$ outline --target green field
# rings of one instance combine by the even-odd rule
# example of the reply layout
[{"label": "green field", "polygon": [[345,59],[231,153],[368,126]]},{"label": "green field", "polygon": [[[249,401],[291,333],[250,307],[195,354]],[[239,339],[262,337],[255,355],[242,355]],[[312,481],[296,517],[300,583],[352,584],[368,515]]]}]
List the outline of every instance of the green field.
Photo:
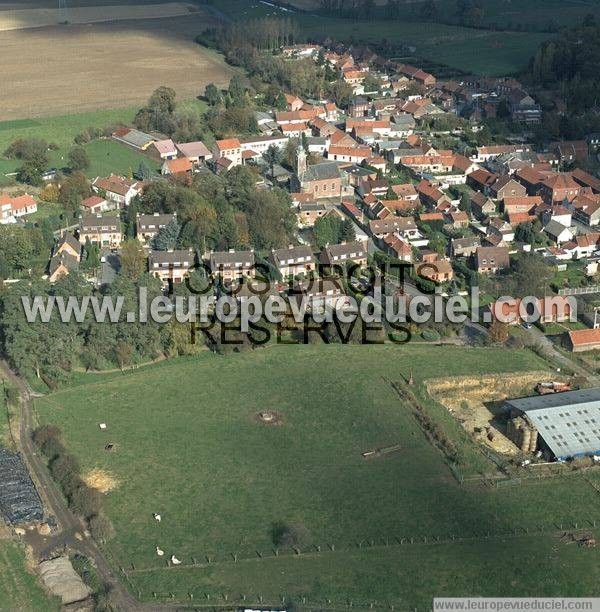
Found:
[{"label": "green field", "polygon": [[0,540],[0,611],[5,612],[20,610],[31,612],[38,611],[42,612],[59,610],[58,600],[48,598],[35,575],[26,568],[26,562],[23,550],[14,543],[8,540]]},{"label": "green field", "polygon": [[[383,18],[360,22],[317,15],[309,12],[292,14],[299,25],[300,36],[310,36],[330,37],[335,40],[351,40],[368,43],[381,43],[383,39],[391,42],[402,43],[416,48],[414,55],[424,60],[464,71],[494,76],[513,74],[523,69],[541,42],[551,35],[546,33],[500,32],[433,23],[414,21],[414,15],[408,20],[391,21]],[[231,19],[238,20],[276,15],[287,17],[291,15],[259,3],[249,3],[244,0],[210,0],[212,4]],[[441,12],[451,4],[455,7],[453,2],[446,5],[441,2]],[[409,16],[413,8],[407,8]]]},{"label": "green field", "polygon": [[[579,523],[596,516],[598,493],[578,475],[510,488],[461,487],[453,477],[441,452],[427,441],[407,405],[401,401],[388,383],[413,371],[418,382],[432,377],[545,369],[544,363],[530,351],[425,346],[338,346],[275,347],[221,358],[204,352],[200,357],[166,362],[125,374],[78,375],[75,386],[36,401],[40,421],[56,423],[85,470],[98,467],[116,478],[120,485],[107,496],[106,506],[118,532],[108,549],[116,565],[129,569],[128,580],[133,592],[148,600],[156,592],[185,599],[188,593],[228,594],[232,599],[246,592],[319,601],[328,596],[425,606],[435,593],[492,594],[506,590],[505,575],[477,574],[493,560],[488,550],[497,550],[498,563],[509,565],[514,555],[531,559],[533,546],[523,530],[556,530],[555,524]],[[555,593],[548,585],[551,575],[566,585],[573,572],[551,562],[547,555],[559,544],[552,536],[535,537],[538,570],[514,583],[514,593]],[[443,407],[428,401],[428,410],[463,451],[465,473],[490,472],[494,469]],[[312,533],[316,549],[294,558],[286,550],[273,559],[272,527],[279,522],[304,524]],[[398,546],[398,538],[476,538],[460,544]],[[360,453],[390,444],[400,444],[401,452],[367,462]],[[170,571],[155,553],[156,545],[183,561],[186,566]],[[255,414],[266,409],[280,413],[283,424],[269,427],[256,421]],[[580,579],[578,590],[589,593],[594,589],[598,570]],[[114,453],[103,450],[107,441],[117,445]],[[160,525],[152,519],[153,511],[163,515]],[[365,549],[368,541],[379,547],[376,552]],[[99,430],[100,421],[108,423],[108,432]],[[585,551],[587,562],[598,553]],[[505,539],[517,527],[519,536]],[[190,568],[193,558],[201,565]]]}]

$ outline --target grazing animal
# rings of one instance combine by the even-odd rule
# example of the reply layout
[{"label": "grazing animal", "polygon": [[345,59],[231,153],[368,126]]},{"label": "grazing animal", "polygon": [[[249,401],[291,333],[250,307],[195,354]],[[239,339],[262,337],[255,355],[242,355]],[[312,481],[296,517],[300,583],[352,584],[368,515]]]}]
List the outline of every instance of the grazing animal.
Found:
[{"label": "grazing animal", "polygon": [[157,555],[162,557],[164,555],[164,551],[162,550],[161,550],[157,545],[156,550]]},{"label": "grazing animal", "polygon": [[174,556],[176,555],[172,555],[171,559],[171,563],[174,565],[178,565],[181,564],[181,561]]},{"label": "grazing animal", "polygon": [[153,515],[154,519],[158,522],[161,522],[161,515],[156,513],[153,513]]}]

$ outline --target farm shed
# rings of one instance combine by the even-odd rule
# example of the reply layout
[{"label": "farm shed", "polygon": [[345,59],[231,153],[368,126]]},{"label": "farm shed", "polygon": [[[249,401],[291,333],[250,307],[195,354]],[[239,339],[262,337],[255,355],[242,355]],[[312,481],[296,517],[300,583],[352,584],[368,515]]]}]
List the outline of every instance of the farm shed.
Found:
[{"label": "farm shed", "polygon": [[43,519],[43,506],[27,469],[20,455],[0,447],[0,513],[9,524],[16,524]]},{"label": "farm shed", "polygon": [[541,443],[551,451],[558,460],[596,454],[600,454],[600,388],[587,389],[507,400],[506,405],[514,419],[524,418],[538,432]]}]

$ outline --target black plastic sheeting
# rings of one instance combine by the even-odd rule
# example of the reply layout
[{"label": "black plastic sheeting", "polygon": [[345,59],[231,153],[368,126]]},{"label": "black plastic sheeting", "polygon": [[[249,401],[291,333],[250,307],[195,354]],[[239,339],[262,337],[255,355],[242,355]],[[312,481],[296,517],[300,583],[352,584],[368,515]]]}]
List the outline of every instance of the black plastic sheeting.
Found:
[{"label": "black plastic sheeting", "polygon": [[41,500],[27,469],[20,455],[0,446],[0,513],[9,524],[16,524],[43,520],[43,508]]}]

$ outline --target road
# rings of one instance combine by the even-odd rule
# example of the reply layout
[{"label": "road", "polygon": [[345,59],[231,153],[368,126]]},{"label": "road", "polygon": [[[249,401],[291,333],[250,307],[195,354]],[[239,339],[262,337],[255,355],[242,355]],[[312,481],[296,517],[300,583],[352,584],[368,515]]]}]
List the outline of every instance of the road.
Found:
[{"label": "road", "polygon": [[122,584],[118,575],[109,565],[94,540],[90,538],[78,539],[75,534],[82,534],[85,528],[80,519],[74,516],[66,504],[61,492],[47,470],[45,460],[40,456],[32,439],[34,424],[32,409],[32,393],[27,383],[13,372],[5,361],[1,359],[0,367],[6,376],[19,390],[22,396],[18,446],[32,477],[46,504],[46,513],[54,515],[60,528],[57,534],[47,538],[47,546],[37,551],[40,561],[44,554],[48,554],[55,550],[66,547],[87,557],[93,562],[102,581],[110,587],[111,605],[117,610],[125,612],[139,610],[163,610],[175,609],[171,607],[145,606],[136,600]]}]

